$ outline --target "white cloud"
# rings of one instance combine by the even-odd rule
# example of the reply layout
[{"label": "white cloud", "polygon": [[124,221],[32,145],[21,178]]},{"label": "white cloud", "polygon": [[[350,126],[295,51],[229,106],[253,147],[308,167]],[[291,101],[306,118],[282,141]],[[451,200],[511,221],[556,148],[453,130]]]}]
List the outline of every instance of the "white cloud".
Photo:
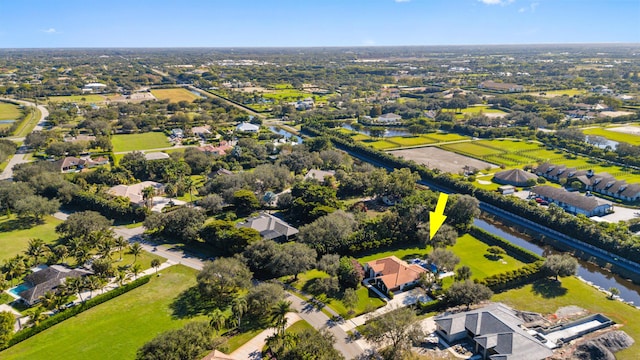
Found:
[{"label": "white cloud", "polygon": [[48,28],[50,29],[42,30],[44,33],[52,34],[57,32],[55,28]]},{"label": "white cloud", "polygon": [[505,5],[513,3],[516,0],[477,0],[487,5]]},{"label": "white cloud", "polygon": [[376,42],[374,40],[370,39],[365,39],[362,44],[364,46],[372,46],[376,45]]},{"label": "white cloud", "polygon": [[404,3],[412,1],[410,0],[394,0],[394,2],[399,3]]},{"label": "white cloud", "polygon": [[519,13],[523,13],[528,11],[533,12],[535,12],[537,7],[539,6],[539,2],[534,2],[530,4],[529,7],[521,7],[518,11]]}]

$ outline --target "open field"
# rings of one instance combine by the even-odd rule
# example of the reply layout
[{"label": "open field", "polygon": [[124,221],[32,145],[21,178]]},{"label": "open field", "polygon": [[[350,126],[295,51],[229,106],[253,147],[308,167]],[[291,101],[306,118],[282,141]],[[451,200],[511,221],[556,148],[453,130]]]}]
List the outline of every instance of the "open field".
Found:
[{"label": "open field", "polygon": [[[448,151],[435,147],[422,147],[424,148],[406,149],[404,150],[390,151],[392,155],[406,159],[415,161],[420,164],[423,164],[430,168],[437,168],[445,172],[457,173],[463,170],[463,166],[472,166],[478,169],[482,170],[496,166],[484,161],[458,154],[454,152]],[[471,143],[462,143],[460,144],[451,144],[454,145],[474,145]]]},{"label": "open field", "polygon": [[584,308],[593,313],[602,313],[609,317],[617,323],[625,325],[621,328],[637,341],[632,347],[615,354],[617,359],[638,359],[637,355],[640,351],[640,322],[636,321],[640,318],[640,310],[617,301],[607,299],[606,295],[586,284],[574,277],[562,278],[561,284],[548,280],[540,280],[525,286],[494,295],[493,300],[505,303],[517,309],[548,314],[554,313],[559,307],[574,305]]},{"label": "open field", "polygon": [[[489,117],[501,117],[507,114],[507,113],[499,109],[494,109],[487,105],[479,105],[477,106],[470,106],[461,110],[460,112],[455,114],[457,119],[463,119],[467,115],[475,115],[481,113]],[[446,110],[452,112],[455,110]]]},{"label": "open field", "polygon": [[90,94],[86,94],[84,95],[58,96],[52,96],[48,98],[48,101],[55,102],[63,102],[84,103],[101,103],[106,101],[106,97],[102,95]]},{"label": "open field", "polygon": [[[624,128],[606,128],[608,129],[598,128],[586,129],[582,131],[585,135],[592,135],[601,136],[614,141],[621,142],[625,142],[632,145],[640,145],[640,135],[635,135],[626,131],[621,131],[616,129],[627,130]],[[635,128],[638,130],[638,134],[640,134],[640,128]]]},{"label": "open field", "polygon": [[359,141],[378,149],[390,149],[400,147],[406,147],[428,145],[444,142],[464,140],[469,139],[469,137],[451,133],[432,133],[410,136],[395,136],[376,139],[362,133],[343,128],[338,128],[336,131],[350,136],[354,141]]},{"label": "open field", "polygon": [[22,117],[22,113],[18,105],[12,104],[13,103],[0,102],[0,120],[18,120]]},{"label": "open field", "polygon": [[[572,88],[574,89],[559,90],[541,91],[531,92],[525,93],[525,94],[537,96],[541,96],[545,97],[550,98],[560,96],[572,96],[585,94],[588,91]],[[543,93],[543,95],[540,95],[540,93]]]},{"label": "open field", "polygon": [[154,89],[150,91],[157,99],[162,100],[168,99],[170,102],[175,103],[182,101],[192,102],[200,97],[186,89],[182,88],[174,88],[172,89]]},{"label": "open field", "polygon": [[168,141],[167,136],[159,132],[148,132],[150,133],[130,134],[121,134],[112,136],[113,152],[121,152],[139,150],[143,150],[159,148],[170,147],[171,143]]},{"label": "open field", "polygon": [[34,110],[30,112],[25,118],[24,118],[22,122],[14,133],[14,136],[19,137],[25,137],[33,130],[40,120],[42,114],[40,110],[36,107],[37,108],[30,108]]},{"label": "open field", "polygon": [[43,224],[34,226],[30,228],[24,228],[23,223],[14,216],[9,218],[5,215],[0,217],[0,263],[26,250],[30,239],[37,238],[44,240],[46,243],[50,243],[57,239],[57,235],[54,228],[63,221],[50,216],[45,217]]},{"label": "open field", "polygon": [[177,265],[162,271],[162,276],[152,278],[149,283],[86,311],[51,328],[0,353],[1,359],[68,359],[133,359],[138,348],[158,334],[164,331],[181,327],[187,322],[195,320],[207,320],[203,317],[188,320],[172,318],[170,305],[178,294],[195,284],[195,270]]}]

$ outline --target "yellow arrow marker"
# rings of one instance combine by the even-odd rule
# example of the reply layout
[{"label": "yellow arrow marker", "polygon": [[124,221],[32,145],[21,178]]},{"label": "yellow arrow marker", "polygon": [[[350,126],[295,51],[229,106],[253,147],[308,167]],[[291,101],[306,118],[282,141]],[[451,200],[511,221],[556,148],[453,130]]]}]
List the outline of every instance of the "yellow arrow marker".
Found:
[{"label": "yellow arrow marker", "polygon": [[441,192],[437,203],[435,211],[431,211],[429,216],[430,224],[430,239],[434,239],[433,238],[446,219],[447,218],[444,214],[444,210],[448,199],[448,195]]}]

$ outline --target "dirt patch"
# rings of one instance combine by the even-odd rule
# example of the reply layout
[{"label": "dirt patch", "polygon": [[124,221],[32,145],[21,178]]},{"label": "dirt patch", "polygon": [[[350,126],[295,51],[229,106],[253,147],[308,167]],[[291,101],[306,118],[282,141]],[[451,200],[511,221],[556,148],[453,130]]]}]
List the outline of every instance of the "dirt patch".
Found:
[{"label": "dirt patch", "polygon": [[636,126],[621,126],[623,127],[606,128],[606,130],[611,131],[634,135],[636,136],[640,136],[640,127]]},{"label": "dirt patch", "polygon": [[465,166],[471,166],[481,170],[488,167],[493,168],[497,168],[497,166],[486,162],[448,151],[443,150],[435,147],[418,148],[392,151],[388,152],[395,156],[403,158],[407,160],[412,160],[420,164],[425,165],[430,168],[436,168],[444,172],[455,173],[459,173],[463,171]]},{"label": "dirt patch", "polygon": [[557,310],[555,314],[559,319],[563,319],[573,318],[586,315],[588,312],[584,309],[580,307],[572,305],[568,306],[562,307]]},{"label": "dirt patch", "polygon": [[605,116],[612,117],[612,118],[622,116],[632,115],[634,114],[633,112],[623,111],[604,111],[600,113],[601,116]]}]

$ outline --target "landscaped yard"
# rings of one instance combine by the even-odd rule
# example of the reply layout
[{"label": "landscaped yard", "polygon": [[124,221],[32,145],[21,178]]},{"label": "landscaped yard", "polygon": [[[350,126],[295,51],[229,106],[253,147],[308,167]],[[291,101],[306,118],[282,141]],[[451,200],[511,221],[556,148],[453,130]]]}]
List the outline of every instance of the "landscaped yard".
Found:
[{"label": "landscaped yard", "polygon": [[161,148],[170,147],[171,144],[165,134],[158,132],[148,132],[150,133],[130,134],[124,134],[114,135],[111,140],[114,148],[114,152],[122,152],[138,150],[143,150]]},{"label": "landscaped yard", "polygon": [[12,104],[13,103],[0,102],[0,120],[14,120],[19,121],[22,116],[22,113],[18,105]]},{"label": "landscaped yard", "polygon": [[174,88],[172,89],[154,89],[150,91],[157,99],[162,100],[168,99],[170,102],[175,103],[182,101],[192,102],[200,97],[186,89],[182,88]]},{"label": "landscaped yard", "polygon": [[101,103],[106,100],[105,96],[101,95],[89,94],[81,95],[59,96],[52,96],[48,98],[48,101],[55,102],[64,102],[87,103]]},{"label": "landscaped yard", "polygon": [[46,243],[50,243],[59,237],[55,232],[55,226],[63,221],[50,216],[45,217],[43,224],[34,226],[29,228],[24,228],[21,221],[14,216],[8,217],[4,215],[0,217],[0,263],[26,250],[30,239],[35,238],[43,239]]},{"label": "landscaped yard", "polygon": [[564,306],[575,305],[586,309],[593,313],[602,313],[609,317],[617,323],[625,325],[621,328],[637,341],[628,349],[615,354],[617,359],[637,359],[640,352],[640,322],[636,320],[640,318],[640,311],[620,302],[607,299],[606,295],[591,287],[574,277],[562,278],[561,286],[550,280],[541,280],[525,286],[494,295],[492,300],[502,302],[521,310],[539,312],[545,314],[553,313],[559,308]]},{"label": "landscaped yard", "polygon": [[162,271],[162,276],[152,278],[149,283],[86,311],[0,353],[1,359],[30,359],[35,360],[64,359],[68,360],[79,359],[134,359],[138,348],[161,332],[181,327],[188,322],[196,320],[206,320],[205,316],[187,320],[172,318],[170,304],[178,294],[195,284],[195,271],[178,264]]}]

